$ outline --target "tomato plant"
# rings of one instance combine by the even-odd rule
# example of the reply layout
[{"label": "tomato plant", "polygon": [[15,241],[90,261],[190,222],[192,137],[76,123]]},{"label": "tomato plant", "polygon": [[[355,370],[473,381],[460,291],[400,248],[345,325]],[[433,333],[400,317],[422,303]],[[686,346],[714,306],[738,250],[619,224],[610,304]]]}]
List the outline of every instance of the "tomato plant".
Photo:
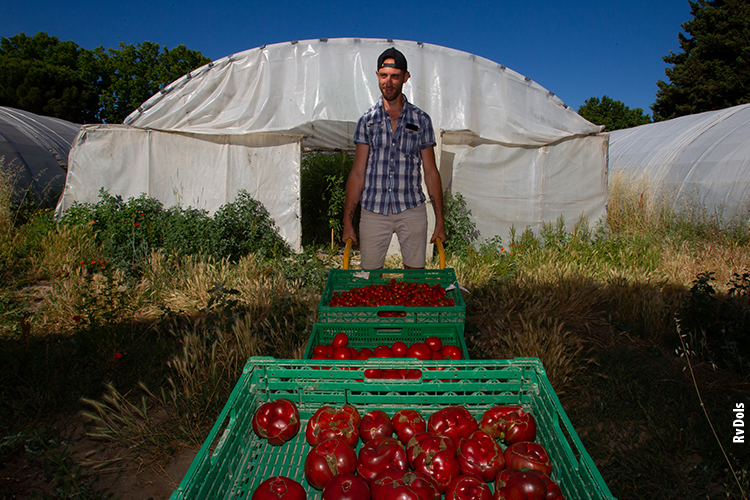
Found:
[{"label": "tomato plant", "polygon": [[494,481],[497,475],[505,466],[505,462],[503,450],[494,438],[482,430],[476,430],[468,437],[459,439],[457,446],[457,458],[462,474],[468,474],[473,475],[488,483]]},{"label": "tomato plant", "polygon": [[304,471],[308,484],[321,491],[335,475],[347,473],[355,473],[357,466],[357,457],[353,447],[346,442],[340,439],[328,439],[318,444],[307,454],[304,464]]},{"label": "tomato plant", "polygon": [[488,485],[480,479],[475,476],[463,474],[456,477],[449,485],[445,493],[445,500],[493,500],[491,491]]},{"label": "tomato plant", "polygon": [[302,485],[290,478],[282,476],[276,476],[265,480],[255,489],[250,500],[306,500],[307,495],[306,491]]},{"label": "tomato plant", "polygon": [[535,420],[532,414],[519,405],[499,405],[491,408],[484,412],[480,420],[480,427],[489,434],[501,440],[506,444],[511,444],[523,441],[534,441],[536,434],[536,425]]},{"label": "tomato plant", "polygon": [[287,399],[282,398],[276,400],[263,403],[253,415],[252,426],[255,433],[260,437],[267,440],[272,445],[278,446],[294,437],[298,432],[300,425],[300,419],[299,412],[295,404],[291,401]]},{"label": "tomato plant", "polygon": [[308,443],[314,446],[327,439],[335,438],[339,438],[344,440],[354,448],[359,440],[359,426],[361,419],[358,411],[351,405],[345,404],[339,410],[328,405],[321,406],[309,420],[306,429],[306,439]]},{"label": "tomato plant", "polygon": [[358,458],[357,473],[369,483],[373,482],[380,472],[390,467],[402,470],[408,469],[408,463],[404,446],[396,438],[390,437],[381,437],[368,442],[360,449]]}]

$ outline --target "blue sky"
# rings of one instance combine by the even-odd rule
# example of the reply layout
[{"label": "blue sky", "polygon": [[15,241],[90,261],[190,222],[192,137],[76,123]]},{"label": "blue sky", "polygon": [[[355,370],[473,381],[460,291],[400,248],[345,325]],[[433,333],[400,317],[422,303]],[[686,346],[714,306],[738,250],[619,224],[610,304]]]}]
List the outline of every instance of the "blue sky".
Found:
[{"label": "blue sky", "polygon": [[206,2],[169,0],[158,2],[135,0],[120,2],[25,0],[3,0],[0,4],[0,36],[9,37],[21,32],[32,35],[42,30],[62,40],[72,40],[84,48],[117,47],[120,42],[134,44],[149,41],[171,48],[181,43],[214,59],[266,44],[304,39],[351,37],[411,40],[440,45],[475,54],[504,65],[530,78],[555,94],[576,111],[587,98],[607,96],[649,113],[658,89],[656,81],[665,80],[663,56],[680,50],[678,38],[682,23],[691,19],[688,0],[583,0],[575,2],[557,2],[550,0],[509,1],[505,0],[453,2],[412,0],[403,2],[303,1],[228,2],[221,0]]}]

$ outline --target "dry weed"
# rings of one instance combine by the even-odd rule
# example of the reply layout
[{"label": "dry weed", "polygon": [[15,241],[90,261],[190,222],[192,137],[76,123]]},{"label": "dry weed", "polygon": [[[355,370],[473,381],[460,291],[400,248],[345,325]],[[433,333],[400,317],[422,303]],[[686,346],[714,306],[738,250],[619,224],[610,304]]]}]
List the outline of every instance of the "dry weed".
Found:
[{"label": "dry weed", "polygon": [[95,243],[91,227],[82,225],[70,226],[61,225],[45,235],[41,241],[42,255],[40,259],[39,266],[46,276],[63,278],[74,273],[93,261],[101,260],[101,251]]},{"label": "dry weed", "polygon": [[662,271],[666,276],[670,276],[674,283],[689,288],[697,275],[706,271],[715,273],[715,289],[720,292],[726,292],[728,283],[733,274],[750,268],[750,248],[746,245],[701,240],[696,242],[684,242],[680,244],[664,245],[663,252]]}]

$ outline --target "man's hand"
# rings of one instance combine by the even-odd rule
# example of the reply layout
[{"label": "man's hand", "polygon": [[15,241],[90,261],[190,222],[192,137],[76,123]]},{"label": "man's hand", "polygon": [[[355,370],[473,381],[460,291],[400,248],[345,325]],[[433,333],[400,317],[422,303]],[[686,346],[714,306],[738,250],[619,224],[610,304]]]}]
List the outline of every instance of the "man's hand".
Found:
[{"label": "man's hand", "polygon": [[430,243],[434,244],[437,238],[440,238],[441,242],[445,243],[446,239],[447,239],[444,227],[444,225],[440,224],[436,224],[433,234],[430,240]]},{"label": "man's hand", "polygon": [[346,243],[348,239],[352,239],[352,245],[357,244],[357,240],[355,232],[351,226],[347,228],[346,227],[343,229],[342,240],[343,243]]}]

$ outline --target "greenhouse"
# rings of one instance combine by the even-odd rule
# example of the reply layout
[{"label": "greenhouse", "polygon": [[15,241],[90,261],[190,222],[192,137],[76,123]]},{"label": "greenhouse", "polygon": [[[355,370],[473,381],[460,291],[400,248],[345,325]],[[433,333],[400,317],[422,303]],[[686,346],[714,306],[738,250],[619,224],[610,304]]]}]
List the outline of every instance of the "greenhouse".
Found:
[{"label": "greenhouse", "polygon": [[177,204],[213,211],[233,199],[241,188],[263,203],[275,220],[283,237],[295,248],[300,248],[300,169],[302,152],[320,150],[354,150],[352,138],[358,118],[380,98],[375,69],[378,54],[393,45],[407,56],[411,77],[404,87],[405,97],[431,115],[438,143],[436,153],[444,189],[463,194],[483,239],[499,235],[506,241],[511,227],[539,229],[543,221],[555,221],[561,216],[571,225],[583,216],[595,221],[605,213],[607,134],[578,115],[551,92],[505,66],[474,55],[444,47],[408,41],[347,38],[294,41],[255,48],[217,60],[178,79],[144,103],[120,125],[84,125],[71,152],[67,182],[57,210],[61,213],[74,202],[96,202],[100,188],[125,198],[148,194],[168,206]]},{"label": "greenhouse", "polygon": [[673,207],[678,212],[689,210],[697,215],[715,217],[726,222],[741,217],[745,220],[750,200],[750,103],[720,110],[701,113],[612,132],[610,137],[609,166],[610,175],[620,172],[640,178]]},{"label": "greenhouse", "polygon": [[13,189],[14,203],[18,204],[24,200],[31,201],[42,207],[55,206],[64,187],[69,153],[72,143],[81,126],[64,120],[34,114],[29,112],[7,107],[0,107],[0,167],[3,177],[8,180]]}]

